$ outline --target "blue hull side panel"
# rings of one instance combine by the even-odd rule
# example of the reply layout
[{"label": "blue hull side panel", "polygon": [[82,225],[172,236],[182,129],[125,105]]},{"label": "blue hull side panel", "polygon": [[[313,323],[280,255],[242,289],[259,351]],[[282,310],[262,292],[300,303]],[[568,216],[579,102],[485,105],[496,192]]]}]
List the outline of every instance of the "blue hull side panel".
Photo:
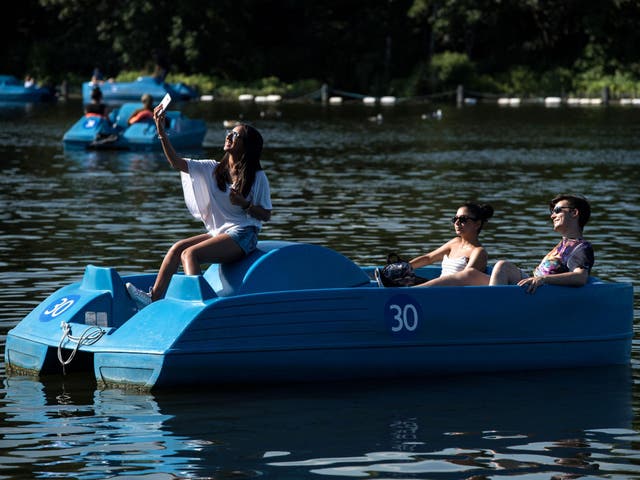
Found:
[{"label": "blue hull side panel", "polygon": [[[100,324],[104,333],[94,344],[80,345],[79,350],[93,356],[94,375],[99,382],[111,385],[129,385],[146,389],[176,385],[226,383],[333,380],[338,379],[434,375],[468,372],[519,370],[629,364],[633,331],[633,287],[629,284],[603,282],[593,278],[582,288],[544,286],[531,296],[518,286],[410,288],[379,288],[364,270],[338,253],[318,246],[283,242],[260,242],[258,251],[239,263],[212,267],[202,276],[174,275],[166,298],[136,312],[122,285],[128,280],[145,289],[153,282],[153,275],[121,277],[113,270],[89,266],[82,282],[62,288],[51,296],[8,333],[5,357],[8,366],[40,372],[47,349],[57,348],[61,338],[60,321],[69,322],[75,337]],[[439,268],[429,267],[418,272],[427,278],[439,274]],[[68,341],[66,349],[75,347]]]}]

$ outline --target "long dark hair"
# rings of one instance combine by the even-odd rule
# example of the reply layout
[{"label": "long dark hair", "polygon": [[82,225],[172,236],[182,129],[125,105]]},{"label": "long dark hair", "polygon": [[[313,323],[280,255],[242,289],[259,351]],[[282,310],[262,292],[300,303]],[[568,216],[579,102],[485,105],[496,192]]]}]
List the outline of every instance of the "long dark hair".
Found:
[{"label": "long dark hair", "polygon": [[[255,180],[256,172],[262,169],[260,162],[260,158],[263,146],[263,138],[257,129],[250,125],[246,124],[238,124],[243,129],[242,134],[238,137],[243,143],[245,151],[236,164],[239,180],[236,188],[241,192],[243,196],[247,197]],[[231,175],[229,169],[228,151],[223,157],[215,171],[215,177],[218,188],[222,191],[226,191],[227,184],[231,183]]]}]

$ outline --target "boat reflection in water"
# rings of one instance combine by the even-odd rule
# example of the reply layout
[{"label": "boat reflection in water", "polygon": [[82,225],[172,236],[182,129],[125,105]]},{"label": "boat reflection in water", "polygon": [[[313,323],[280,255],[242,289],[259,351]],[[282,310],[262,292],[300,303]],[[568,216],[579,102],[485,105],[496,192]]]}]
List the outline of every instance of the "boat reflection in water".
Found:
[{"label": "boat reflection in water", "polygon": [[[211,475],[241,477],[308,478],[313,474],[353,477],[406,476],[413,478],[474,478],[497,475],[515,477],[541,473],[546,478],[566,478],[571,475],[640,474],[640,469],[615,453],[638,439],[632,428],[631,375],[630,367],[604,367],[573,370],[457,376],[389,382],[358,382],[205,390],[176,390],[145,394],[113,389],[97,390],[72,377],[52,377],[44,384],[20,376],[6,379],[4,410],[18,413],[0,423],[0,435],[4,438],[0,452],[5,470],[23,469],[29,463],[34,478],[55,472],[101,475],[166,473],[186,477]],[[34,462],[34,448],[39,452]]]},{"label": "boat reflection in water", "polygon": [[[604,463],[616,462],[614,450],[637,437],[631,426],[631,375],[628,366],[589,369],[444,377],[392,383],[365,383],[286,387],[282,390],[264,391],[240,391],[223,395],[212,394],[205,397],[174,395],[157,397],[163,412],[172,416],[167,425],[174,433],[202,440],[213,445],[223,444],[230,455],[207,460],[206,471],[224,459],[223,469],[230,471],[240,468],[234,462],[236,457],[257,458],[251,470],[269,472],[278,478],[308,478],[310,473],[351,477],[378,477],[383,474],[429,478],[465,478],[477,475],[511,474],[542,472],[584,473],[600,469],[600,473],[607,473]],[[179,414],[173,415],[172,408],[178,405]]]},{"label": "boat reflection in water", "polygon": [[[157,170],[158,166],[163,166],[168,165],[165,157],[163,151],[129,151],[107,150],[91,150],[69,147],[71,148],[64,148],[64,154],[65,158],[87,170],[103,170],[107,169],[119,171],[132,169],[135,170]],[[204,151],[201,149],[180,151],[180,154],[188,157],[199,158],[204,156]]]}]

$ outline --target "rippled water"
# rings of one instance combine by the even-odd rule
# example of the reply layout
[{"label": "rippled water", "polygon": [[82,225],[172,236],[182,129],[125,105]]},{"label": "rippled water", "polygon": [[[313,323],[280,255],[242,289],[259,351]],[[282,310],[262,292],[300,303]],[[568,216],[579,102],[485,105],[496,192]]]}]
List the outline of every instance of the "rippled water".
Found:
[{"label": "rippled water", "polygon": [[[637,347],[631,368],[421,379],[395,384],[339,384],[137,394],[115,390],[99,390],[85,379],[64,376],[39,380],[6,376],[0,362],[0,478],[107,478],[126,474],[152,478],[312,478],[320,476],[376,478],[490,478],[506,476],[522,479],[581,478],[640,478],[637,421]],[[209,130],[203,148],[188,155],[219,157],[225,119],[245,118],[255,124],[265,137],[264,164],[273,190],[274,216],[262,232],[263,239],[290,239],[327,245],[363,264],[381,264],[390,249],[412,256],[438,246],[453,235],[449,220],[460,202],[469,199],[492,203],[496,212],[481,237],[493,260],[507,257],[531,268],[556,241],[546,206],[549,198],[562,191],[584,192],[595,208],[585,234],[597,246],[594,274],[609,280],[640,282],[639,248],[640,110],[634,108],[444,107],[442,120],[420,118],[438,107],[400,104],[393,107],[287,105],[265,108],[213,102],[182,106],[188,115],[207,119]],[[157,153],[64,151],[59,140],[79,115],[80,103],[61,104],[0,109],[0,354],[4,351],[5,333],[51,292],[81,277],[87,263],[113,266],[123,273],[156,270],[164,252],[176,239],[202,231],[185,210],[178,176]],[[383,122],[371,120],[380,111]]]}]

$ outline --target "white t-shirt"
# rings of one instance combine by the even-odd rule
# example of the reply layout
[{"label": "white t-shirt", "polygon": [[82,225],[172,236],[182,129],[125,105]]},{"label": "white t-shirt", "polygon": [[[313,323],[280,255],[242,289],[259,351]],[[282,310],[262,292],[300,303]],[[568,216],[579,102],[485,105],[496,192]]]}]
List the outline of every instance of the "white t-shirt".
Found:
[{"label": "white t-shirt", "polygon": [[[203,221],[208,232],[213,236],[220,234],[235,226],[255,226],[260,230],[263,222],[251,216],[238,205],[232,204],[229,198],[230,188],[223,192],[217,186],[213,173],[219,162],[214,160],[204,160],[186,159],[189,173],[181,172],[181,177],[186,206],[194,217]],[[255,179],[248,196],[247,200],[268,210],[272,209],[269,183],[264,170],[258,170]]]}]

